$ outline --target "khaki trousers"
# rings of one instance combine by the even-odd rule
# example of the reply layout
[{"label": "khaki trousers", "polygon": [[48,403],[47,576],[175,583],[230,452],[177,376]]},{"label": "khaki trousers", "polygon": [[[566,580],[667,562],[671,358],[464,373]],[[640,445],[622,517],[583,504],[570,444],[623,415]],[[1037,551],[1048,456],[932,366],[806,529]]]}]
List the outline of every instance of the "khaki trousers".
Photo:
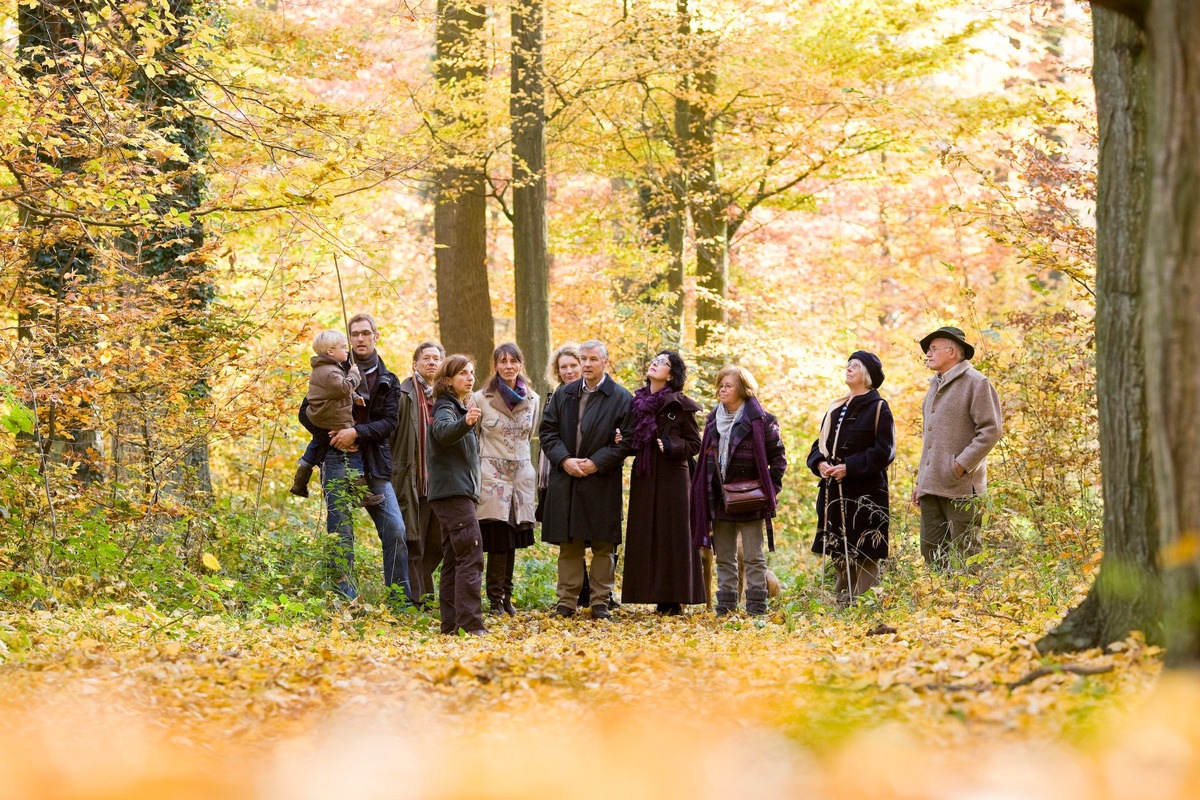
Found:
[{"label": "khaki trousers", "polygon": [[920,545],[922,556],[927,564],[939,569],[964,568],[968,559],[982,551],[981,538],[981,515],[980,498],[953,499],[931,495],[921,495],[919,501],[921,518]]},{"label": "khaki trousers", "polygon": [[740,522],[714,520],[712,526],[713,551],[717,569],[717,589],[721,592],[730,592],[737,596],[739,590],[738,540],[741,535],[746,589],[767,589],[767,577],[766,556],[764,550],[764,522],[760,520]]},{"label": "khaki trousers", "polygon": [[[579,595],[583,585],[587,545],[583,542],[568,542],[559,544],[557,594],[558,605],[576,609]],[[590,606],[608,606],[615,580],[615,562],[614,555],[617,544],[609,542],[596,542],[591,545],[592,559],[587,571],[591,589]]]}]

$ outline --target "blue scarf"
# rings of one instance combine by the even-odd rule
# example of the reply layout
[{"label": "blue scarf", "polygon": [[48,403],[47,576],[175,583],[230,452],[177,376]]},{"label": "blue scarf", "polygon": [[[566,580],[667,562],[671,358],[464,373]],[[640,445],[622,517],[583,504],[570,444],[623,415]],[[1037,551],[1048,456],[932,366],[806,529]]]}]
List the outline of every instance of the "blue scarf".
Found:
[{"label": "blue scarf", "polygon": [[511,411],[518,405],[526,400],[528,395],[528,391],[523,381],[519,378],[516,379],[516,387],[510,387],[504,380],[496,380],[497,389],[507,408]]}]

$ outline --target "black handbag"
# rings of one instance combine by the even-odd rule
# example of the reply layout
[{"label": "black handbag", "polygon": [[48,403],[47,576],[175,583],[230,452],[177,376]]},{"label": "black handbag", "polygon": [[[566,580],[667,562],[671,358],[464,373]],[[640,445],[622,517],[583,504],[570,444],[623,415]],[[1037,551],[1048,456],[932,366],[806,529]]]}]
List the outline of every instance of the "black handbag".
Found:
[{"label": "black handbag", "polygon": [[722,496],[726,512],[737,515],[760,512],[766,509],[767,501],[761,482],[756,480],[740,481],[722,484]]}]

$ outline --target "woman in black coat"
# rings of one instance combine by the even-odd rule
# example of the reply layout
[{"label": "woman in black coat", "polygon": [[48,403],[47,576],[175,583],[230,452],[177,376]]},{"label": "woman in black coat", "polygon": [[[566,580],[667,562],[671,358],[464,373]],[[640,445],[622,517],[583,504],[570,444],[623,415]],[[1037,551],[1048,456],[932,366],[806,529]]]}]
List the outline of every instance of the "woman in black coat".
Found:
[{"label": "woman in black coat", "polygon": [[834,558],[837,576],[834,589],[839,605],[851,604],[880,580],[881,561],[888,557],[889,501],[887,468],[895,456],[893,418],[887,403],[877,391],[884,378],[881,362],[875,354],[857,350],[848,360],[844,379],[850,392],[833,403],[824,416],[819,437],[812,447],[807,463],[814,474],[821,478],[817,503],[818,529],[811,551]]},{"label": "woman in black coat", "polygon": [[624,603],[655,603],[659,614],[680,615],[684,604],[698,604],[706,601],[699,550],[692,544],[688,514],[690,477],[688,462],[699,451],[700,435],[695,416],[702,407],[682,392],[687,366],[675,351],[661,351],[648,364],[646,384],[635,393],[632,405],[634,428],[629,434],[634,458],[630,489],[622,597]]},{"label": "woman in black coat", "polygon": [[468,356],[454,354],[443,361],[434,379],[434,402],[426,456],[429,479],[429,503],[441,526],[443,559],[440,581],[440,617],[442,634],[456,634],[459,630],[475,635],[487,633],[483,622],[480,591],[483,566],[482,538],[476,512],[481,486],[478,440],[473,430],[482,412],[469,398],[475,382],[474,364]]}]

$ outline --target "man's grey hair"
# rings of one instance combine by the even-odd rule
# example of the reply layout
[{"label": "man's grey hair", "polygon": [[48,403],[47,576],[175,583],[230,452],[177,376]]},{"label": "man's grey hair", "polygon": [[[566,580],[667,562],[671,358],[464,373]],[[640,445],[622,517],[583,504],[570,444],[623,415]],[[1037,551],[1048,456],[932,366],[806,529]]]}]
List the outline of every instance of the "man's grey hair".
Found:
[{"label": "man's grey hair", "polygon": [[949,341],[953,346],[958,356],[959,362],[966,360],[966,350],[962,343],[956,340],[950,339]]},{"label": "man's grey hair", "polygon": [[579,345],[580,352],[591,350],[598,350],[602,355],[605,361],[609,359],[609,352],[607,346],[602,342],[596,339],[590,339]]}]

